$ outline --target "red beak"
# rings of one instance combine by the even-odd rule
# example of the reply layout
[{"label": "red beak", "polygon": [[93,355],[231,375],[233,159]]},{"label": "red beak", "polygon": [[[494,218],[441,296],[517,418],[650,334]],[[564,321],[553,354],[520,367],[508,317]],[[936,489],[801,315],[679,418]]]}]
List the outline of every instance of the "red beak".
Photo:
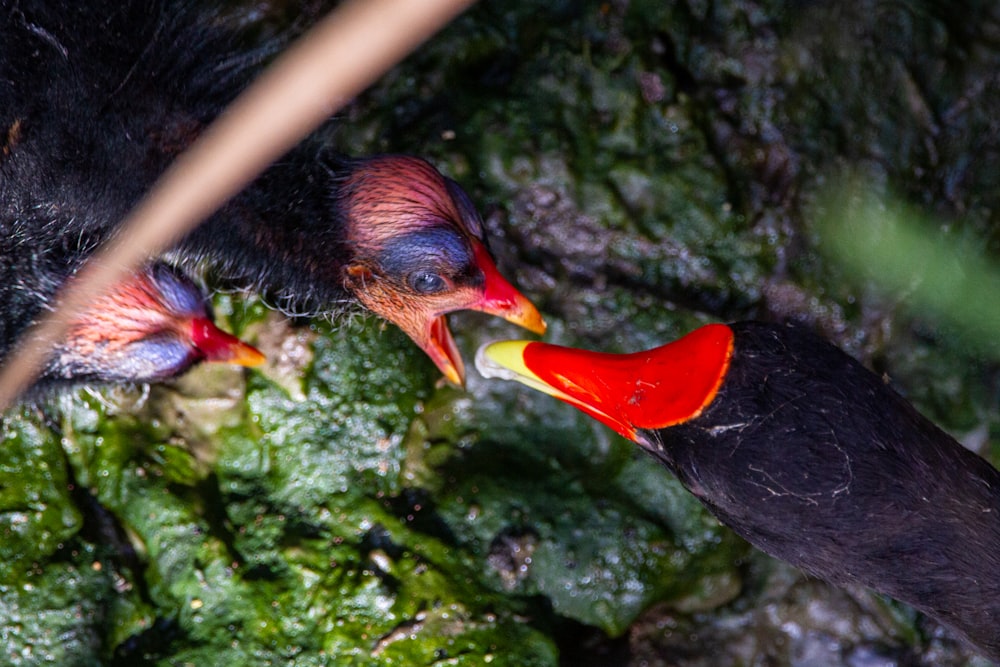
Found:
[{"label": "red beak", "polygon": [[540,335],[546,331],[547,326],[536,307],[501,275],[486,248],[480,242],[474,242],[473,249],[477,264],[484,274],[485,279],[483,294],[481,300],[470,305],[469,308],[501,317],[510,322],[518,325]]},{"label": "red beak", "polygon": [[[473,249],[477,265],[484,275],[483,291],[479,299],[456,308],[469,309],[495,315],[538,334],[543,334],[546,329],[546,324],[535,306],[501,275],[488,251],[479,241],[473,241]],[[464,364],[457,346],[448,327],[444,312],[429,320],[427,337],[421,346],[449,381],[459,386],[464,384]]]},{"label": "red beak", "polygon": [[193,345],[202,354],[204,361],[228,363],[248,367],[257,366],[264,362],[265,356],[257,349],[241,341],[234,336],[221,330],[212,322],[206,318],[198,317],[191,319],[190,337]]},{"label": "red beak", "polygon": [[507,341],[484,346],[477,355],[477,367],[484,376],[515,380],[567,402],[612,428],[625,437],[642,444],[647,444],[638,429],[659,429],[685,422],[696,417],[712,402],[727,372],[733,347],[733,332],[728,326],[717,324],[703,327],[674,342],[651,350],[629,354],[608,354],[527,341]]}]

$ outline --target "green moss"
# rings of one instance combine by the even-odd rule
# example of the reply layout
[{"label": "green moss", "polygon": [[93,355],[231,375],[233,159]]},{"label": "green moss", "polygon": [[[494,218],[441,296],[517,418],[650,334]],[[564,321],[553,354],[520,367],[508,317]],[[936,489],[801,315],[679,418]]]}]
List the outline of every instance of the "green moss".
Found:
[{"label": "green moss", "polygon": [[99,549],[91,545],[67,545],[58,559],[5,568],[4,583],[0,585],[0,638],[4,647],[0,659],[5,665],[18,666],[54,664],[84,667],[101,665],[107,645],[106,629],[110,610],[127,613],[126,605],[117,598],[110,573],[100,568]]},{"label": "green moss", "polygon": [[67,474],[58,440],[44,429],[32,423],[16,419],[8,419],[3,422],[3,455],[0,459],[0,570],[0,582],[22,571],[36,561],[46,561],[81,529],[81,518],[70,499]]}]

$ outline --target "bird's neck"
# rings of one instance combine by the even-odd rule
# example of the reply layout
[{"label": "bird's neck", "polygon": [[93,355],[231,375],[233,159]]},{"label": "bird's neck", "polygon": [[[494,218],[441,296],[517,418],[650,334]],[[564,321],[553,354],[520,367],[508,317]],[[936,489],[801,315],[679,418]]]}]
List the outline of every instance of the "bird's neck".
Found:
[{"label": "bird's neck", "polygon": [[1000,659],[1000,477],[999,471],[930,422],[882,380],[840,350],[818,339],[781,328],[736,326],[737,342],[730,369],[717,400],[697,420],[658,432],[653,450],[719,519],[763,551],[834,583],[859,583],[914,606],[947,624],[996,659]]}]

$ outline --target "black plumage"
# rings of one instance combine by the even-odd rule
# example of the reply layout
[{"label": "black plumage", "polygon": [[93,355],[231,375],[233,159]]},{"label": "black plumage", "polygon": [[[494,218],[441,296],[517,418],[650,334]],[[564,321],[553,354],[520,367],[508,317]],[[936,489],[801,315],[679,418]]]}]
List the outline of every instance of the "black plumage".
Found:
[{"label": "black plumage", "polygon": [[716,397],[701,416],[655,433],[648,448],[723,522],[760,549],[836,584],[860,583],[909,604],[948,625],[994,659],[1000,659],[1000,473],[921,415],[881,378],[832,345],[800,329],[753,323],[733,324],[735,339],[731,363]]}]

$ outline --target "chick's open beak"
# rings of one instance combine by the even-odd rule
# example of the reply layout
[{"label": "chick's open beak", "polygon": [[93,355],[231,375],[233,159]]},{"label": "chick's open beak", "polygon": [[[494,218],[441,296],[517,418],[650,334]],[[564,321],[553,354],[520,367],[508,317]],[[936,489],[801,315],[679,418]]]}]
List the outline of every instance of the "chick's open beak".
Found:
[{"label": "chick's open beak", "polygon": [[481,278],[458,283],[451,289],[436,295],[415,295],[406,293],[396,281],[378,279],[372,272],[361,266],[348,269],[348,275],[355,284],[353,291],[368,309],[395,324],[415,342],[430,358],[449,382],[459,386],[464,384],[465,373],[464,364],[446,319],[448,313],[461,310],[474,310],[497,316],[539,334],[545,331],[546,325],[536,307],[501,275],[485,247],[477,240],[472,240],[474,270],[481,272]]},{"label": "chick's open beak", "polygon": [[427,342],[419,346],[425,351],[448,381],[458,386],[464,386],[465,373],[464,364],[461,355],[448,326],[445,315],[440,315],[431,319],[428,326],[428,335]]},{"label": "chick's open beak", "polygon": [[[545,333],[546,324],[535,306],[500,274],[491,256],[481,243],[474,241],[473,248],[477,266],[483,273],[482,289],[475,292],[473,299],[448,310],[468,309],[495,315],[538,334]],[[459,386],[464,386],[465,373],[463,360],[445,319],[445,314],[441,313],[431,318],[426,324],[427,330],[423,340],[411,336],[429,356],[449,381]]]}]

